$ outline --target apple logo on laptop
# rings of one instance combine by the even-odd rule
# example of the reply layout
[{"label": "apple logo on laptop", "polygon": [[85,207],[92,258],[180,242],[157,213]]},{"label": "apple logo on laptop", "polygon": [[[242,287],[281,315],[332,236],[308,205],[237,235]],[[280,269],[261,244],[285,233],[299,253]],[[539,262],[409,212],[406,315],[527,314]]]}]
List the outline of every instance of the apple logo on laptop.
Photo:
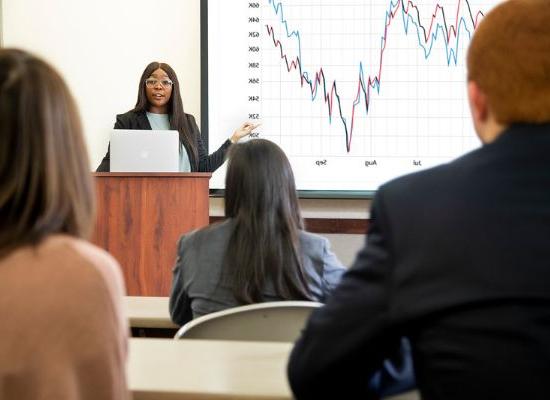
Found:
[{"label": "apple logo on laptop", "polygon": [[140,154],[141,158],[143,159],[147,159],[149,156],[149,151],[145,150],[142,150]]}]

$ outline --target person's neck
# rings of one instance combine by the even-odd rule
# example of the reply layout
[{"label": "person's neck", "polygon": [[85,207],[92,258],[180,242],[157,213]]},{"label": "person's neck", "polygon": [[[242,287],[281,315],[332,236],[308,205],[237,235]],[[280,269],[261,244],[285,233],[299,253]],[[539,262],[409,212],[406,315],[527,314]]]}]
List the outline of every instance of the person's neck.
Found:
[{"label": "person's neck", "polygon": [[494,142],[508,127],[507,125],[501,124],[494,119],[495,118],[490,118],[483,126],[480,130],[479,135],[481,140],[484,144],[488,144]]},{"label": "person's neck", "polygon": [[167,114],[167,107],[159,107],[152,106],[147,110],[149,113],[158,114]]}]

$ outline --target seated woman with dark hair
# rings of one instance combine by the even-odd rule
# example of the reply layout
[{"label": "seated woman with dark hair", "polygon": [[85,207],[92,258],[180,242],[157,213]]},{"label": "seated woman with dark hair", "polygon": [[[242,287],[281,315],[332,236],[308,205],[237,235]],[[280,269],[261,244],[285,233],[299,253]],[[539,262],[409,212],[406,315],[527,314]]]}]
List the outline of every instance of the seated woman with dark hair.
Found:
[{"label": "seated woman with dark hair", "polygon": [[85,241],[94,226],[95,193],[77,109],[69,90],[59,74],[45,62],[23,51],[0,49],[0,317],[0,399],[115,400],[127,398],[125,367],[128,328],[122,312],[123,281],[117,262],[104,251]]},{"label": "seated woman with dark hair", "polygon": [[179,242],[170,303],[171,319],[178,324],[183,324],[195,317],[240,305],[269,301],[286,300],[309,300],[322,302],[339,281],[344,268],[329,248],[328,239],[304,231],[297,198],[293,173],[289,162],[283,151],[271,141],[257,139],[233,146],[230,150],[229,163],[226,178],[225,221],[183,236]]}]

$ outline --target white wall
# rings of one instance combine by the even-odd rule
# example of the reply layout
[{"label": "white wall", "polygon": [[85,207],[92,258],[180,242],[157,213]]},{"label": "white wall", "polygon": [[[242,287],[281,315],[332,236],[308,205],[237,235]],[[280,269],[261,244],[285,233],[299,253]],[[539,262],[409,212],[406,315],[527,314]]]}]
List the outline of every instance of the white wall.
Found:
[{"label": "white wall", "polygon": [[51,62],[62,74],[70,86],[80,108],[92,166],[94,170],[107,149],[108,135],[115,121],[115,115],[133,108],[137,98],[138,81],[145,66],[152,61],[163,61],[169,63],[176,71],[181,84],[185,109],[200,119],[200,0],[158,0],[154,2],[146,0],[3,0],[3,39],[5,47],[18,47],[34,52]]}]

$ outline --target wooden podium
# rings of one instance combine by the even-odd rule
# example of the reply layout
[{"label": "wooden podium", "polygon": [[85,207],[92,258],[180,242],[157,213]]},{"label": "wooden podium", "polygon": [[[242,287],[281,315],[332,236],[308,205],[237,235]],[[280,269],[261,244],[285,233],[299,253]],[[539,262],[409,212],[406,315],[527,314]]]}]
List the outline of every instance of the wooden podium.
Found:
[{"label": "wooden podium", "polygon": [[134,296],[169,296],[172,281],[172,271],[176,258],[176,244],[181,235],[194,229],[209,225],[209,183],[210,173],[94,173],[98,203],[96,228],[92,241],[112,254],[121,265],[125,280],[127,294]]}]

